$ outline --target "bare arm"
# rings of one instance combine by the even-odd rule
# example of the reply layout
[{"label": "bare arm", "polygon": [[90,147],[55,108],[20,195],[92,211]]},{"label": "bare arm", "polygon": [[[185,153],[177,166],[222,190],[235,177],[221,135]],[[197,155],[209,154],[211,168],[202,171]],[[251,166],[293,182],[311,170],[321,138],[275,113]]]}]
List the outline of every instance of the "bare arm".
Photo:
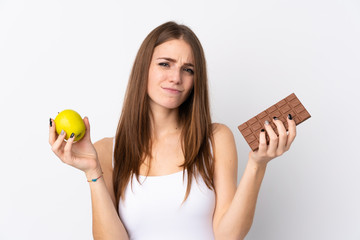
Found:
[{"label": "bare arm", "polygon": [[120,219],[116,210],[114,193],[112,187],[113,186],[112,181],[112,144],[109,143],[111,139],[102,139],[94,144],[99,156],[99,160],[101,167],[95,172],[86,174],[87,179],[91,179],[96,178],[101,175],[101,168],[104,175],[104,177],[99,179],[95,182],[89,182],[91,194],[92,205],[93,235],[95,240],[116,240],[127,240],[129,239],[125,228]]},{"label": "bare arm", "polygon": [[[250,161],[249,161],[242,177],[240,183],[237,188],[235,195],[229,207],[221,219],[218,226],[219,232],[217,239],[243,239],[247,234],[252,226],[258,195],[260,188],[265,172],[266,167],[262,167],[260,168],[254,164]],[[221,237],[226,235],[226,238]]]},{"label": "bare arm", "polygon": [[121,221],[116,212],[115,208],[108,192],[106,188],[105,183],[103,179],[99,179],[96,183],[90,183],[91,197],[92,202],[93,228],[93,235],[95,240],[116,239],[116,240],[123,239],[128,239],[127,233]]},{"label": "bare arm", "polygon": [[84,138],[73,144],[75,138],[71,138],[66,142],[64,141],[66,133],[58,135],[55,130],[55,122],[50,118],[49,137],[49,142],[53,151],[63,162],[84,172],[88,180],[94,179],[100,176],[104,171],[104,176],[95,182],[89,182],[91,194],[93,219],[93,234],[95,240],[113,240],[128,239],[127,233],[116,211],[114,195],[112,188],[112,165],[111,160],[112,152],[112,148],[109,149],[108,139],[101,140],[93,145],[90,138],[90,126],[88,118],[83,118],[86,128],[86,132]]},{"label": "bare arm", "polygon": [[217,202],[214,217],[214,231],[216,239],[242,239],[246,236],[250,229],[252,224],[258,195],[268,162],[274,158],[281,155],[288,150],[296,135],[295,121],[287,119],[289,126],[289,133],[288,135],[282,122],[278,120],[273,120],[278,129],[279,136],[277,136],[271,126],[265,124],[264,127],[270,138],[270,144],[266,145],[265,132],[260,132],[260,141],[259,150],[249,153],[249,159],[246,168],[238,186],[234,185],[234,181],[237,177],[237,159],[235,147],[235,142],[231,131],[225,126],[220,127],[218,133],[214,135],[216,148],[215,153],[215,171],[214,180],[217,191]]}]

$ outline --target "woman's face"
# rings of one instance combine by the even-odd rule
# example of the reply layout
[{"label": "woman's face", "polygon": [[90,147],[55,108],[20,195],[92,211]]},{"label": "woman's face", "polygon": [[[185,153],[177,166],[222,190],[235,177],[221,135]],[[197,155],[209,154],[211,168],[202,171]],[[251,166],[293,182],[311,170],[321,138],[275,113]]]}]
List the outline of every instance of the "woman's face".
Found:
[{"label": "woman's face", "polygon": [[147,90],[148,95],[150,98],[150,107],[161,107],[169,109],[173,109],[179,107],[187,98],[191,92],[194,82],[194,62],[192,50],[189,44],[188,44],[183,40],[174,39],[166,42],[156,47],[154,51],[150,65]]}]

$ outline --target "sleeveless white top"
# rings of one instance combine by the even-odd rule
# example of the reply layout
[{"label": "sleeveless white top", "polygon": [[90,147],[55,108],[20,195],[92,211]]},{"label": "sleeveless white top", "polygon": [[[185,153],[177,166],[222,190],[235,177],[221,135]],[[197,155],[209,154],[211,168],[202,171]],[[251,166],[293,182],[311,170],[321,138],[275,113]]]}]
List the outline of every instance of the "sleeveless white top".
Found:
[{"label": "sleeveless white top", "polygon": [[192,187],[189,195],[186,201],[182,204],[185,196],[187,185],[187,171],[183,180],[183,171],[179,172],[162,176],[139,176],[140,184],[134,175],[132,179],[128,184],[125,191],[125,200],[120,199],[119,206],[119,214],[122,222],[127,230],[130,240],[210,240],[214,238],[212,223],[213,215],[215,207],[215,193],[207,187],[200,175],[196,179],[193,177]]}]

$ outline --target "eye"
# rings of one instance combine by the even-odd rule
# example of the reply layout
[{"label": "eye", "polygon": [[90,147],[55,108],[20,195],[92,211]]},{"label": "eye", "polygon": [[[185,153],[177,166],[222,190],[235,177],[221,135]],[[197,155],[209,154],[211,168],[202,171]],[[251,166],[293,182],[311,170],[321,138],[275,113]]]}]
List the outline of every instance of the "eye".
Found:
[{"label": "eye", "polygon": [[164,62],[162,63],[157,64],[160,66],[166,67],[169,67],[169,64]]},{"label": "eye", "polygon": [[194,71],[192,69],[188,68],[184,68],[184,72],[185,71],[191,74],[192,76],[194,73]]}]

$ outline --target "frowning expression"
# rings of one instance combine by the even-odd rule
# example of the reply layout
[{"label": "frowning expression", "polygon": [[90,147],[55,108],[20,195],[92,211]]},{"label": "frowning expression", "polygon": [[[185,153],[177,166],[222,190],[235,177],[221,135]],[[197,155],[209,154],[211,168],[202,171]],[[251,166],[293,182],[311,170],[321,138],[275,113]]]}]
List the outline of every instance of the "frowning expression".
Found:
[{"label": "frowning expression", "polygon": [[188,43],[181,39],[175,39],[166,42],[156,47],[154,51],[150,65],[149,72],[147,91],[150,98],[150,107],[160,106],[165,108],[172,109],[179,107],[187,98],[191,92],[194,84],[194,61],[192,49]]}]

